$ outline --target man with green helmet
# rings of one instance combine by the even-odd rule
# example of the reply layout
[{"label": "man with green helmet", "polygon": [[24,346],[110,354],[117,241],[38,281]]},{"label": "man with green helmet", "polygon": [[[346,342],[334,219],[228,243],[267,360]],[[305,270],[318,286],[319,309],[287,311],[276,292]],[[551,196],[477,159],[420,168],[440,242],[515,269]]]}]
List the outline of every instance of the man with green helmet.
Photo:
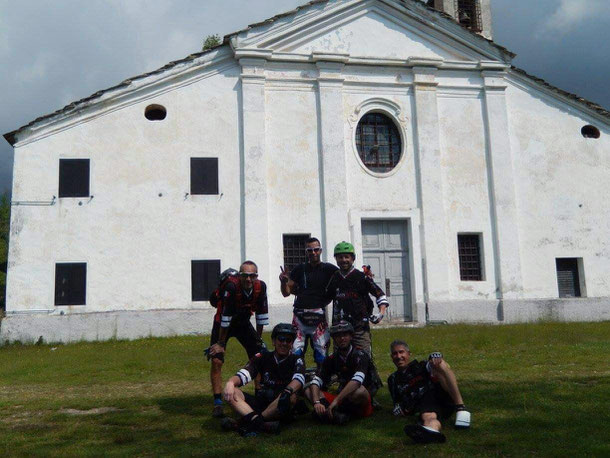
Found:
[{"label": "man with green helmet", "polygon": [[[334,273],[327,286],[327,294],[333,298],[333,314],[332,323],[335,324],[342,320],[351,323],[354,329],[353,340],[354,346],[363,350],[372,358],[370,322],[377,324],[383,319],[386,309],[389,304],[384,292],[373,280],[372,278],[353,266],[356,256],[354,247],[350,242],[342,241],[335,246],[334,254],[339,270]],[[378,313],[373,315],[374,305],[370,296],[375,296],[378,309]],[[375,375],[377,388],[381,387],[381,381],[375,369]],[[373,394],[377,390],[373,389]]]}]

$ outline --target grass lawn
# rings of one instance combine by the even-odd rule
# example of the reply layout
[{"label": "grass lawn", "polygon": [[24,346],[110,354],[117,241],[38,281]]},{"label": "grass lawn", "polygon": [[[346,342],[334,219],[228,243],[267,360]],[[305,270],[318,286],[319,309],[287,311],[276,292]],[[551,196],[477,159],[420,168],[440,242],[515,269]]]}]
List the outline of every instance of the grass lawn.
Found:
[{"label": "grass lawn", "polygon": [[[221,433],[218,421],[212,418],[208,363],[202,356],[209,337],[183,337],[51,346],[0,346],[0,456],[268,456],[272,457],[325,456],[531,456],[610,456],[610,322],[598,323],[548,323],[496,326],[443,326],[418,329],[386,329],[374,331],[375,358],[384,381],[394,368],[387,353],[390,341],[399,337],[410,343],[414,357],[422,359],[432,350],[440,350],[456,372],[466,404],[473,414],[473,427],[464,432],[445,427],[448,443],[423,446],[412,445],[401,430],[408,420],[391,417],[391,402],[386,388],[381,390],[378,398],[384,408],[372,417],[341,427],[316,425],[308,415],[284,429],[280,435],[244,439],[233,433]],[[225,380],[245,362],[245,354],[234,339],[230,341],[224,376]]]}]

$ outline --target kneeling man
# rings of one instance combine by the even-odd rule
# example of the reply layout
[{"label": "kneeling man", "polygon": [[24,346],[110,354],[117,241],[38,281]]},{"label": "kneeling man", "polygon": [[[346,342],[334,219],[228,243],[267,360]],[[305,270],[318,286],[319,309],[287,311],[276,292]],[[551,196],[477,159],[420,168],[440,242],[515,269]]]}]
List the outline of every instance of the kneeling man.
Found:
[{"label": "kneeling man", "polygon": [[[222,425],[224,429],[234,429],[244,436],[255,436],[257,431],[270,432],[277,432],[279,424],[276,420],[284,419],[290,414],[291,410],[297,399],[296,394],[304,384],[304,360],[290,353],[296,335],[296,331],[291,324],[281,323],[274,327],[272,334],[272,340],[275,351],[256,354],[243,369],[239,370],[226,384],[224,391],[224,398],[241,418],[238,423],[228,418],[224,420]],[[243,393],[238,387],[244,386],[255,378],[260,373],[261,387],[255,396],[248,393]]]},{"label": "kneeling man", "polygon": [[[344,424],[351,416],[362,417],[371,416],[373,409],[371,404],[370,387],[373,382],[371,377],[372,367],[369,355],[364,351],[352,346],[353,327],[348,321],[341,321],[330,328],[330,334],[334,341],[336,351],[325,359],[319,371],[306,391],[306,395],[314,407],[314,417],[322,421],[327,421],[337,424]],[[337,376],[339,384],[338,395],[332,394],[327,391],[333,375]]]},{"label": "kneeling man", "polygon": [[390,346],[391,358],[398,370],[388,377],[388,387],[394,403],[393,415],[402,416],[413,414],[419,416],[419,424],[405,426],[405,433],[417,443],[445,442],[446,438],[440,431],[441,427],[440,420],[448,418],[457,410],[455,428],[468,428],[470,424],[470,414],[465,408],[455,375],[448,364],[444,360],[441,353],[437,352],[430,354],[428,361],[410,360],[411,353],[407,344],[400,340],[394,340]]}]

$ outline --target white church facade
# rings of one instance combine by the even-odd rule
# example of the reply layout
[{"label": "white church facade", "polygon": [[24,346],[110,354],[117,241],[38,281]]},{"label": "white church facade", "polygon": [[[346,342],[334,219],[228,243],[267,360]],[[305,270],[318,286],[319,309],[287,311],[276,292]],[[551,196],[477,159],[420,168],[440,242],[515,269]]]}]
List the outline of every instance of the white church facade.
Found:
[{"label": "white church facade", "polygon": [[260,278],[268,283],[271,324],[290,319],[292,299],[280,296],[279,266],[295,264],[303,255],[303,240],[310,235],[320,238],[329,262],[336,242],[351,241],[357,249],[356,265],[371,264],[376,280],[391,298],[390,317],[393,322],[473,322],[506,323],[544,319],[573,320],[610,320],[610,223],[610,114],[600,107],[551,86],[511,66],[512,53],[492,42],[489,0],[421,2],[417,0],[318,0],[224,38],[223,44],[95,94],[5,135],[15,149],[6,313],[0,327],[1,341],[69,341],[210,332],[214,310],[206,300],[219,272],[248,258],[258,263]]}]

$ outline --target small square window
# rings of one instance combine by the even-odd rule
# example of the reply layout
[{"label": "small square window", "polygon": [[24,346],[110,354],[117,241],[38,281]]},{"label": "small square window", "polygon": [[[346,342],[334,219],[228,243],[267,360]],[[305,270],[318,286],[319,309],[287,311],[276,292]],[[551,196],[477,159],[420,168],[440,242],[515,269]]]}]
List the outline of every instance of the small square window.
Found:
[{"label": "small square window", "polygon": [[60,159],[59,166],[59,189],[58,194],[60,198],[69,197],[89,197],[90,193],[90,159]]},{"label": "small square window", "polygon": [[86,263],[56,263],[55,276],[55,306],[74,305],[86,305],[86,285],[87,267]]},{"label": "small square window", "polygon": [[483,281],[483,271],[481,251],[481,239],[480,234],[458,234],[458,248],[460,271],[460,277],[461,281]]},{"label": "small square window", "polygon": [[191,265],[191,275],[192,297],[192,301],[208,301],[211,294],[218,284],[220,272],[220,260],[192,260]]},{"label": "small square window", "polygon": [[582,261],[582,258],[556,258],[556,267],[558,287],[559,297],[582,297],[581,284],[581,279],[579,271],[579,261]]},{"label": "small square window", "polygon": [[218,158],[191,158],[191,195],[214,195],[219,193],[218,176]]},{"label": "small square window", "polygon": [[283,240],[284,262],[284,267],[287,272],[291,272],[296,266],[307,261],[307,257],[305,251],[307,241],[310,237],[310,234],[283,234]]}]

